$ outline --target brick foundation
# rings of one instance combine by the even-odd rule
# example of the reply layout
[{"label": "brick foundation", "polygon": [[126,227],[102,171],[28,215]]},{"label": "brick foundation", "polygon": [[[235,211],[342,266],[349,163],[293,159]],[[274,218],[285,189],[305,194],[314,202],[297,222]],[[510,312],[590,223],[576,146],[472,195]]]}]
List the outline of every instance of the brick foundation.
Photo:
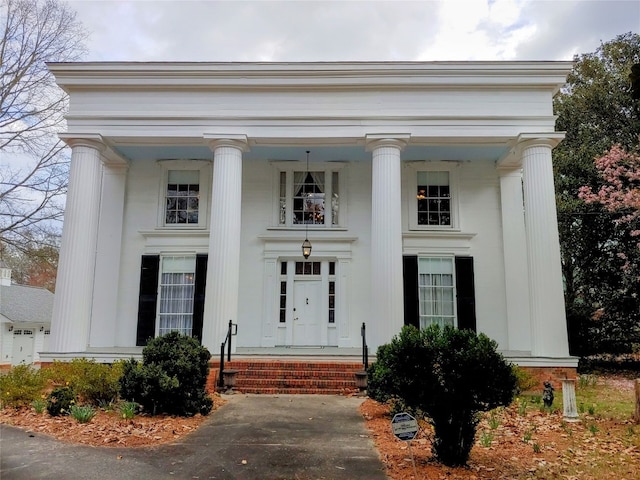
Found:
[{"label": "brick foundation", "polygon": [[529,373],[537,380],[538,384],[534,389],[541,390],[544,388],[543,383],[549,380],[555,389],[562,389],[562,380],[569,379],[577,379],[577,369],[573,367],[519,367],[521,368]]}]

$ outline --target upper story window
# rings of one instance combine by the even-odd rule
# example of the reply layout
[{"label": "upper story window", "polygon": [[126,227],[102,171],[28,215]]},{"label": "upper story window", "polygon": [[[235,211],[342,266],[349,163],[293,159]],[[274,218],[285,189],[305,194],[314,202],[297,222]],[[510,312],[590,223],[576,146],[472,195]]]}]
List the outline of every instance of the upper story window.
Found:
[{"label": "upper story window", "polygon": [[457,164],[447,164],[440,162],[415,162],[410,168],[405,180],[409,217],[409,228],[413,230],[442,229],[459,228],[457,210],[458,201],[457,194]]},{"label": "upper story window", "polygon": [[165,224],[193,224],[197,225],[199,220],[200,182],[200,172],[197,170],[169,170],[166,194],[166,209]]},{"label": "upper story window", "polygon": [[207,225],[207,210],[211,175],[210,162],[199,160],[161,160],[157,162],[161,167],[161,182],[159,194],[158,225],[163,227],[182,228],[201,228]]},{"label": "upper story window", "polygon": [[287,165],[277,165],[281,168],[278,173],[278,225],[283,226],[308,225],[313,226],[336,227],[343,223],[344,211],[344,204],[341,200],[341,176],[338,170],[342,164],[324,166],[320,169],[316,167],[307,171],[301,171]]},{"label": "upper story window", "polygon": [[419,171],[417,174],[417,190],[416,194],[417,204],[417,225],[430,225],[451,226],[451,198],[450,189],[449,172],[445,171]]}]

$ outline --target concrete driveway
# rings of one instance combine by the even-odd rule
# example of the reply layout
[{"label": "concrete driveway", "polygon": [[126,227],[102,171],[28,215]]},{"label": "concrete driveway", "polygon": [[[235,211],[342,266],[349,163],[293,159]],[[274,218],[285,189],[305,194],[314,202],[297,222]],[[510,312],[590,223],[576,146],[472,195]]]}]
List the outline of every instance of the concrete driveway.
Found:
[{"label": "concrete driveway", "polygon": [[0,479],[5,480],[66,479],[134,479],[138,480],[157,479],[292,480],[383,480],[387,478],[358,410],[361,399],[353,397],[314,395],[237,395],[226,396],[229,402],[217,411],[196,431],[177,443],[151,448],[108,448],[71,445],[4,425],[0,425]]}]

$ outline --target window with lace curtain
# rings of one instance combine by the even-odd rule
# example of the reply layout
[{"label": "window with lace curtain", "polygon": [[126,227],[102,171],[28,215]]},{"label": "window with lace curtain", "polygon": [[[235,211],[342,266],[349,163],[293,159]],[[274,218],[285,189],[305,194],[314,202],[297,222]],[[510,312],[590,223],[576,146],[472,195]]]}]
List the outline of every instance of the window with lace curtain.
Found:
[{"label": "window with lace curtain", "polygon": [[443,327],[447,325],[456,327],[454,268],[454,257],[423,257],[418,259],[418,286],[420,327],[425,328],[435,323]]},{"label": "window with lace curtain", "polygon": [[292,170],[279,172],[278,193],[279,200],[278,225],[283,226],[292,226],[301,225],[331,227],[339,226],[342,221],[340,213],[340,179],[339,172],[330,168],[323,170],[298,171]]},{"label": "window with lace curtain", "polygon": [[177,331],[185,335],[191,336],[193,327],[196,256],[166,256],[162,258],[159,290],[158,335],[162,335],[173,331]]}]

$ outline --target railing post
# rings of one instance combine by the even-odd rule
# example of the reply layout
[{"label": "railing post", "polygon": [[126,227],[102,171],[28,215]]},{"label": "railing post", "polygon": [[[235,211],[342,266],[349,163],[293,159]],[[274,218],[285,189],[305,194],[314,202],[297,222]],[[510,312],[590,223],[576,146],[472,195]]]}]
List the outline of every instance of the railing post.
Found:
[{"label": "railing post", "polygon": [[219,374],[218,385],[220,389],[224,388],[223,372],[224,368],[224,357],[225,343],[223,342],[221,343],[220,360],[220,367]]},{"label": "railing post", "polygon": [[227,361],[231,362],[231,357],[232,329],[232,320],[229,320],[228,333],[227,332],[228,347],[227,354],[228,356]]},{"label": "railing post", "polygon": [[366,343],[366,325],[363,321],[361,329],[362,345],[362,362],[366,371],[368,368],[368,347]]}]

